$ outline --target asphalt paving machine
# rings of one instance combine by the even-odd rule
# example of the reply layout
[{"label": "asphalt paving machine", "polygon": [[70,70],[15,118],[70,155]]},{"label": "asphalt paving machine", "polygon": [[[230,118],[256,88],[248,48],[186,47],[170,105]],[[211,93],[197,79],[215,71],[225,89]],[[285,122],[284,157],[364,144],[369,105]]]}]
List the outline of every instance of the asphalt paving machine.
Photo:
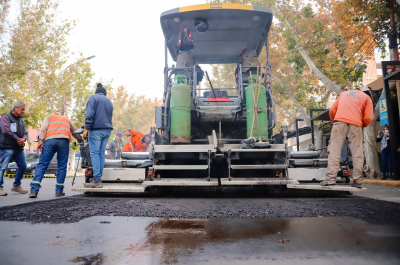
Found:
[{"label": "asphalt paving machine", "polygon": [[[268,35],[273,17],[271,10],[255,6],[235,4],[203,4],[173,9],[161,14],[160,20],[165,40],[165,60],[163,106],[157,107],[155,113],[156,126],[152,130],[153,137],[150,153],[122,153],[122,160],[107,160],[102,179],[104,187],[100,189],[75,187],[72,190],[86,192],[143,192],[150,187],[223,187],[270,185],[277,185],[297,189],[317,189],[351,191],[349,187],[322,187],[315,185],[309,188],[299,182],[316,181],[312,174],[303,174],[296,178],[296,170],[312,167],[311,172],[317,167],[325,166],[314,162],[317,154],[313,151],[308,152],[289,155],[285,141],[277,143],[272,140],[272,129],[276,126],[275,106],[271,88],[271,70]],[[214,87],[207,74],[200,66],[212,64],[235,64],[235,87],[226,88]],[[258,58],[265,46],[267,61],[261,64]],[[311,166],[298,159],[304,157],[313,160]],[[200,87],[203,80],[209,84],[209,88]],[[168,62],[169,55],[173,60],[175,65],[170,66]]]}]

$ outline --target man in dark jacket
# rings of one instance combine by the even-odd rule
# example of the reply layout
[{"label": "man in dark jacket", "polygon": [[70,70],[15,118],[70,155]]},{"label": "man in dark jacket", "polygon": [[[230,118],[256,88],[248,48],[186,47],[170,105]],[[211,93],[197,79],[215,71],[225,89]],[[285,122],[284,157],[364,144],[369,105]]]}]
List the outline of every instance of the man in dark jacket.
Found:
[{"label": "man in dark jacket", "polygon": [[3,189],[3,176],[11,158],[15,161],[18,167],[13,185],[11,191],[23,194],[29,192],[21,187],[21,181],[27,166],[26,163],[24,151],[24,146],[25,142],[28,138],[28,134],[25,129],[25,125],[22,116],[25,111],[25,104],[22,102],[17,102],[13,104],[12,111],[6,114],[1,116],[0,125],[1,130],[0,135],[0,196],[4,196],[8,194]]},{"label": "man in dark jacket", "polygon": [[122,137],[122,133],[118,132],[113,140],[108,143],[107,150],[107,154],[119,159],[121,158],[121,153],[122,149],[125,144],[123,140],[121,139]]},{"label": "man in dark jacket", "polygon": [[98,82],[95,94],[90,97],[86,107],[85,130],[83,137],[89,140],[90,152],[93,169],[93,178],[91,183],[85,183],[84,187],[91,188],[102,188],[101,177],[102,177],[105,160],[105,152],[108,140],[111,134],[113,128],[112,123],[113,105],[110,99],[106,97],[107,92],[100,82],[99,84]]}]

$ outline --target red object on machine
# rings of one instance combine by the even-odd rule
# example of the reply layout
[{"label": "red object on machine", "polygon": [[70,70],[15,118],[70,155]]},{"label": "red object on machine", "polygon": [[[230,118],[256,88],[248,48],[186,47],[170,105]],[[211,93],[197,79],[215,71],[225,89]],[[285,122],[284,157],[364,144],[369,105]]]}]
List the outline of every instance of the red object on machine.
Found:
[{"label": "red object on machine", "polygon": [[85,172],[85,176],[88,177],[92,177],[93,175],[93,170],[86,169]]},{"label": "red object on machine", "polygon": [[230,101],[230,98],[208,98],[208,101],[218,102],[219,101]]},{"label": "red object on machine", "polygon": [[155,170],[151,171],[150,169],[148,172],[148,178],[156,177],[155,176]]},{"label": "red object on machine", "polygon": [[351,176],[351,171],[348,169],[342,171],[342,176],[345,177]]}]

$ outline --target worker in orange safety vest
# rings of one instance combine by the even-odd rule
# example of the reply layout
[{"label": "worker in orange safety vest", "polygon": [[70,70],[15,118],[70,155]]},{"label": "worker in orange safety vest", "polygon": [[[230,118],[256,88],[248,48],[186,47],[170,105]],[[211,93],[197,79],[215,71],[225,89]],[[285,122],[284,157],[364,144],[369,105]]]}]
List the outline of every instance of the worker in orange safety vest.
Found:
[{"label": "worker in orange safety vest", "polygon": [[152,137],[150,133],[145,135],[146,134],[141,133],[138,131],[131,129],[127,129],[124,133],[128,138],[128,140],[122,150],[124,152],[146,152],[147,149],[151,142]]},{"label": "worker in orange safety vest", "polygon": [[340,167],[341,152],[347,139],[352,156],[353,162],[353,186],[357,188],[362,188],[362,183],[363,179],[362,172],[364,161],[364,147],[363,128],[368,126],[371,122],[373,118],[373,113],[372,92],[370,87],[365,86],[360,88],[341,93],[337,100],[331,107],[329,112],[330,118],[333,124],[328,149],[328,164],[324,182],[319,183],[323,186],[336,185],[336,179],[338,171]]},{"label": "worker in orange safety vest", "polygon": [[61,197],[65,195],[63,191],[65,178],[66,177],[68,161],[70,145],[71,135],[79,141],[77,142],[83,142],[82,136],[78,134],[74,134],[76,128],[72,122],[70,121],[68,117],[55,114],[52,114],[44,119],[43,123],[39,132],[38,139],[39,140],[37,150],[42,152],[39,158],[39,163],[35,170],[34,178],[31,183],[31,192],[29,196],[31,198],[36,198],[40,189],[41,185],[40,185],[46,171],[54,155],[57,153],[57,168],[56,181],[57,179],[56,188],[56,197]]}]

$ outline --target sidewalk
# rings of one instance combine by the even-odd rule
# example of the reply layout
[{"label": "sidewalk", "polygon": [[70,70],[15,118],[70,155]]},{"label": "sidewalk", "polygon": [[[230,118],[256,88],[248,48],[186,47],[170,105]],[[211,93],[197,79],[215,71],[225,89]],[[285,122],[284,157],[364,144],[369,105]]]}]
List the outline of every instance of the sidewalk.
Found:
[{"label": "sidewalk", "polygon": [[355,193],[351,196],[360,197],[365,197],[378,200],[400,203],[400,188],[398,187],[387,186],[381,185],[371,185],[363,183],[363,187],[364,187],[368,190],[365,192],[360,192],[356,194]]},{"label": "sidewalk", "polygon": [[[56,179],[54,178],[43,179],[39,193],[37,198],[29,198],[29,192],[26,194],[21,194],[9,191],[11,190],[14,180],[14,178],[4,177],[4,190],[9,194],[6,196],[0,196],[0,207],[20,204],[46,200],[56,199],[60,199],[69,196],[77,195],[82,193],[73,192],[71,191],[72,177],[66,178],[64,185],[64,192],[67,194],[63,197],[55,198],[55,189]],[[29,178],[22,178],[22,187],[25,189],[30,190],[30,182],[33,180]],[[76,176],[74,187],[75,186],[83,185],[85,178],[84,176]]]}]

